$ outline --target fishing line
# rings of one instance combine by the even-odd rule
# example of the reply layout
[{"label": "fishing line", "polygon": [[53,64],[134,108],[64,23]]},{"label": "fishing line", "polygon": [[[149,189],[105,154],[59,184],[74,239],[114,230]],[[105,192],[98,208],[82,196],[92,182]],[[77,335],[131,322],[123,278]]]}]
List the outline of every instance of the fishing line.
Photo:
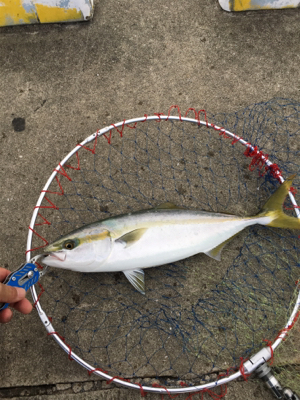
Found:
[{"label": "fishing line", "polygon": [[[84,274],[51,268],[41,281],[43,293],[39,287],[32,287],[32,295],[41,319],[47,331],[67,353],[87,370],[107,380],[137,390],[168,395],[209,391],[240,377],[245,378],[266,361],[276,359],[277,348],[289,334],[298,317],[299,232],[254,225],[238,234],[224,249],[220,263],[202,254],[172,264],[145,270],[146,292],[144,296],[137,292],[121,273],[96,273]],[[99,130],[76,146],[55,168],[40,194],[30,224],[27,243],[27,262],[47,244],[75,229],[110,216],[154,207],[167,201],[186,208],[194,208],[212,212],[225,212],[243,216],[255,215],[280,184],[290,175],[296,174],[292,189],[284,205],[286,213],[300,217],[296,191],[300,189],[299,170],[299,103],[284,99],[276,99],[265,103],[259,103],[233,114],[208,115],[204,110],[189,109],[183,116],[178,106],[171,106],[168,115],[159,114],[121,121]],[[281,366],[287,363],[283,353]]]}]

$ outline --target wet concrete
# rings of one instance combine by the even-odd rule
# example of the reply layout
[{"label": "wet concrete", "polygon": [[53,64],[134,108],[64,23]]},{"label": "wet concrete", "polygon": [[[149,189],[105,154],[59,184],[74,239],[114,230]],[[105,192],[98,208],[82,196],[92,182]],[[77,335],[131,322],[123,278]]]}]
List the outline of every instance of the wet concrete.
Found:
[{"label": "wet concrete", "polygon": [[[94,19],[87,23],[9,27],[0,29],[0,121],[0,171],[1,192],[0,205],[1,221],[0,244],[0,264],[13,270],[24,261],[27,229],[36,200],[46,180],[59,161],[81,140],[106,125],[130,118],[161,112],[166,113],[172,104],[178,104],[183,111],[189,108],[206,109],[212,113],[237,111],[253,103],[280,97],[300,100],[299,64],[300,60],[300,9],[232,14],[222,11],[216,1],[163,2],[115,1],[96,1]],[[57,399],[62,398],[83,399],[133,399],[141,397],[138,392],[102,387],[76,363],[71,361],[46,333],[35,311],[26,317],[15,314],[12,323],[1,327],[1,398]],[[272,398],[255,379],[249,383],[235,382],[228,387],[227,399],[254,398]],[[146,398],[161,398],[158,394]]]}]

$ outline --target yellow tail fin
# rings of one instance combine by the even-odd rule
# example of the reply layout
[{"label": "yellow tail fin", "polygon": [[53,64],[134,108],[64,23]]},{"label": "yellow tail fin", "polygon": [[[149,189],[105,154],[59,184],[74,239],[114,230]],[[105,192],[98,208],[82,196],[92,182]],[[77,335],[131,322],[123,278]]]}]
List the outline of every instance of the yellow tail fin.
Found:
[{"label": "yellow tail fin", "polygon": [[300,229],[300,219],[295,217],[287,216],[283,211],[283,204],[292,184],[292,182],[296,175],[292,175],[283,183],[280,186],[265,204],[261,211],[260,216],[267,216],[272,218],[272,221],[267,225],[269,226],[282,228],[295,229]]}]

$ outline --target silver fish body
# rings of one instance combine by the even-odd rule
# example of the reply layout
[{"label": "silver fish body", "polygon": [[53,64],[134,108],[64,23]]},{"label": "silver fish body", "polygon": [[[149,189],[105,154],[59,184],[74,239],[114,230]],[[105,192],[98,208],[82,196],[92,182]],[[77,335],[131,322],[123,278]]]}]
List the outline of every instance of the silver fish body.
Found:
[{"label": "silver fish body", "polygon": [[84,272],[109,272],[122,271],[139,292],[144,293],[144,276],[143,269],[178,261],[199,253],[204,253],[219,260],[222,249],[231,238],[245,228],[255,224],[267,225],[288,228],[300,228],[300,220],[285,215],[282,210],[282,204],[293,181],[290,180],[281,185],[265,205],[261,213],[253,217],[242,218],[234,215],[207,212],[194,210],[181,209],[168,202],[154,209],[146,210],[113,217],[85,226],[61,238],[44,249],[47,254],[43,262],[50,266],[69,269]]},{"label": "silver fish body", "polygon": [[[233,236],[246,227],[257,223],[266,224],[270,222],[270,217],[261,217],[254,219],[244,219],[224,214],[207,213],[199,211],[168,209],[157,209],[148,211],[136,213],[103,221],[103,228],[110,232],[111,240],[111,251],[104,264],[98,269],[104,272],[119,271],[136,268],[144,269],[178,261],[199,253],[208,253],[213,249]],[[131,232],[141,234],[137,239],[129,242],[125,236]]]}]

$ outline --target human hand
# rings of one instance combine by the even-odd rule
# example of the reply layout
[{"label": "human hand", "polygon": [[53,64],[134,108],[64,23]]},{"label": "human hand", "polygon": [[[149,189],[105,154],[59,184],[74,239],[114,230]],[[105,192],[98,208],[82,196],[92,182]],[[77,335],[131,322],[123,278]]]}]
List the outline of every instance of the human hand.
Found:
[{"label": "human hand", "polygon": [[[2,283],[5,279],[10,273],[10,271],[0,267],[0,303],[10,303],[10,306],[14,308],[20,312],[24,314],[28,314],[32,311],[32,306],[30,302],[25,297],[26,293],[24,289],[5,285]],[[7,308],[0,312],[0,323],[6,323],[10,321],[13,314],[11,308]]]}]

